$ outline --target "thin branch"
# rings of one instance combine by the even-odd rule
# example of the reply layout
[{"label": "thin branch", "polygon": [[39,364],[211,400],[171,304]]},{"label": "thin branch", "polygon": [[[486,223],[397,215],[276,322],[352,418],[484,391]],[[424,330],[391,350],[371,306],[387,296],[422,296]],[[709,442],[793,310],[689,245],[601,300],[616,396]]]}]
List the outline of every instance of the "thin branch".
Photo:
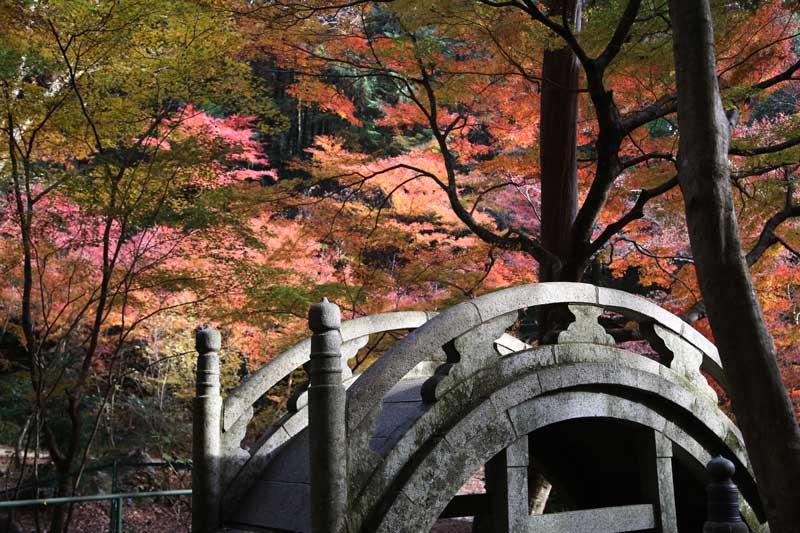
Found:
[{"label": "thin branch", "polygon": [[617,234],[631,222],[644,217],[644,208],[648,201],[669,191],[678,185],[678,180],[676,175],[670,179],[658,186],[648,189],[641,190],[637,199],[633,207],[624,215],[616,221],[608,225],[600,235],[592,242],[588,246],[585,253],[587,258],[592,256],[604,246],[613,236]]}]

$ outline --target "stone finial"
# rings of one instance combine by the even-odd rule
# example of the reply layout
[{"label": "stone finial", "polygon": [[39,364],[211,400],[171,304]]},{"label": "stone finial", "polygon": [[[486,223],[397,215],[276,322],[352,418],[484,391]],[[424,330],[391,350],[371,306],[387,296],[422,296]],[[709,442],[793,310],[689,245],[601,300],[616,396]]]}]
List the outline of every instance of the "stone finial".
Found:
[{"label": "stone finial", "polygon": [[308,371],[310,378],[308,393],[308,418],[310,486],[311,532],[338,532],[343,530],[345,525],[347,502],[347,445],[345,412],[346,400],[345,390],[342,383],[341,322],[339,307],[325,299],[319,303],[311,306],[308,313],[309,328],[314,332],[311,338]]},{"label": "stone finial", "polygon": [[739,508],[739,491],[737,486],[733,483],[732,478],[735,473],[735,466],[730,460],[718,455],[707,464],[706,469],[712,480],[706,488],[708,507],[707,519],[703,528],[704,533],[745,533],[750,530],[741,518]]},{"label": "stone finial", "polygon": [[207,325],[198,326],[195,331],[195,344],[197,352],[202,355],[211,352],[218,352],[221,348],[221,335],[219,331]]},{"label": "stone finial", "polygon": [[193,461],[194,467],[192,471],[192,533],[211,533],[216,531],[220,521],[220,481],[221,477],[220,454],[220,437],[222,406],[222,399],[220,395],[220,372],[219,351],[221,347],[221,334],[215,329],[205,325],[195,330],[196,342],[196,349],[198,353],[196,373],[196,395],[193,401]]},{"label": "stone finial", "polygon": [[340,308],[335,304],[330,303],[327,298],[323,298],[321,302],[311,305],[309,309],[308,318],[309,327],[313,333],[323,333],[330,330],[341,328],[341,317]]},{"label": "stone finial", "polygon": [[713,480],[717,483],[731,482],[731,479],[735,473],[735,465],[729,460],[719,455],[713,458],[706,466],[707,471],[711,476]]}]

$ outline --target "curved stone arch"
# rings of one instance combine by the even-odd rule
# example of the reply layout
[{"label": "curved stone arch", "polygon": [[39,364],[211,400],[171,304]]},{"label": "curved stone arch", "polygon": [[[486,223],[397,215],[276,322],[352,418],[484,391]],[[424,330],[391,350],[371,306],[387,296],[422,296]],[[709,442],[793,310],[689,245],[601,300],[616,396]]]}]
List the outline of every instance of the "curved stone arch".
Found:
[{"label": "curved stone arch", "polygon": [[[275,358],[246,379],[226,397],[223,403],[222,442],[226,465],[221,481],[224,489],[222,500],[223,514],[234,507],[236,503],[252,484],[261,470],[288,441],[308,426],[308,413],[305,404],[300,405],[277,421],[246,451],[239,447],[247,424],[252,416],[252,404],[278,382],[297,368],[309,361],[311,337],[307,337]],[[353,354],[366,344],[370,335],[401,330],[414,330],[438,313],[411,311],[374,314],[343,322],[341,330],[343,351],[350,350]],[[497,351],[504,354],[515,352],[530,346],[507,334],[494,341]],[[345,386],[352,384],[358,376],[354,376],[345,382]],[[421,369],[424,373],[430,369]]]},{"label": "curved stone arch", "polygon": [[[433,444],[422,449],[424,456],[415,461],[413,470],[402,485],[395,488],[395,498],[382,512],[375,525],[375,531],[389,533],[429,531],[449,501],[476,470],[520,438],[532,432],[563,421],[587,418],[605,418],[633,423],[661,433],[696,462],[695,467],[699,472],[712,455],[690,435],[647,406],[620,396],[602,392],[582,390],[565,390],[514,402],[506,407],[494,396],[481,403]],[[743,513],[753,531],[760,531],[763,527],[754,516],[749,502],[743,502]]]},{"label": "curved stone arch", "polygon": [[[222,456],[225,464],[220,480],[223,490],[222,505],[223,513],[247,490],[260,471],[276,452],[296,434],[307,426],[308,420],[306,408],[299,408],[296,413],[290,412],[275,423],[262,435],[249,451],[242,449],[240,445],[253,414],[253,404],[279,382],[296,369],[310,361],[311,338],[307,337],[283,352],[245,379],[223,399],[220,434]],[[352,351],[352,355],[367,343],[370,335],[401,330],[414,330],[435,316],[436,312],[408,311],[383,313],[365,316],[343,322],[340,330],[343,348]]]},{"label": "curved stone arch", "polygon": [[[390,449],[384,457],[368,464],[366,457],[351,447],[351,457],[359,457],[357,464],[352,465],[350,486],[358,493],[357,508],[365,510],[373,509],[383,495],[391,491],[391,483],[400,477],[403,469],[414,462],[414,457],[426,444],[434,441],[452,425],[471,415],[463,413],[474,407],[475,399],[488,398],[487,403],[499,405],[501,412],[514,402],[566,390],[592,388],[603,391],[609,387],[623,388],[649,404],[651,409],[686,420],[695,428],[705,428],[702,438],[705,442],[714,442],[717,448],[735,461],[740,471],[750,470],[741,434],[727,416],[689,381],[655,361],[613,346],[587,345],[579,346],[566,344],[543,346],[511,354],[500,360],[495,366],[489,367],[465,380],[426,410]],[[757,492],[751,472],[742,489],[751,495]],[[355,443],[367,441],[366,435],[350,434]]]},{"label": "curved stone arch", "polygon": [[716,347],[692,327],[673,314],[642,298],[620,291],[579,283],[551,282],[519,286],[494,292],[451,307],[396,343],[385,355],[363,373],[361,379],[348,390],[348,409],[347,416],[348,432],[365,434],[371,431],[380,401],[397,382],[421,361],[440,359],[442,347],[460,335],[500,317],[530,307],[555,304],[580,304],[601,307],[638,321],[656,323],[702,353],[702,368],[720,383],[726,382]]},{"label": "curved stone arch", "polygon": [[[222,432],[230,430],[252,405],[277,383],[296,369],[309,361],[310,353],[310,336],[283,352],[245,379],[224,398]],[[343,322],[341,327],[342,343],[353,341],[373,334],[408,329],[413,330],[423,325],[436,313],[416,311],[383,313],[365,316]]]}]

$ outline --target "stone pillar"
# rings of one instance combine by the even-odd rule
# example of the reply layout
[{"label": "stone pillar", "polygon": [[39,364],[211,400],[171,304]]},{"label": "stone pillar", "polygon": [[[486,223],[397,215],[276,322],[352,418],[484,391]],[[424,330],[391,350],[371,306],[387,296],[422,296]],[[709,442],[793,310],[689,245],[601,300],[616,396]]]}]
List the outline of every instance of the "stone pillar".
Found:
[{"label": "stone pillar", "polygon": [[477,531],[489,531],[493,533],[513,533],[526,531],[530,522],[530,511],[528,493],[528,479],[529,459],[528,436],[524,435],[489,461],[485,466],[486,490],[490,499],[491,517],[479,517],[475,519],[478,526]]},{"label": "stone pillar", "polygon": [[733,483],[732,478],[735,473],[735,467],[733,463],[721,456],[716,456],[705,466],[712,480],[706,488],[708,507],[707,519],[703,527],[703,533],[749,533],[749,528],[741,518],[739,508],[739,491],[737,486]]},{"label": "stone pillar", "polygon": [[336,533],[344,530],[347,500],[346,456],[347,452],[345,412],[345,390],[342,383],[340,312],[339,307],[324,300],[310,307],[308,321],[312,332],[309,369],[310,383],[308,391],[309,449],[311,496],[311,515],[312,533]]},{"label": "stone pillar", "polygon": [[193,407],[193,458],[192,481],[192,533],[208,533],[216,531],[220,523],[220,451],[222,400],[220,393],[220,373],[219,352],[221,345],[221,334],[207,325],[196,329],[196,349],[198,353],[196,376],[196,394]]},{"label": "stone pillar", "polygon": [[671,440],[661,432],[655,430],[645,432],[638,447],[640,466],[644,493],[648,500],[652,502],[656,526],[655,531],[662,533],[678,533],[672,464],[673,450]]}]

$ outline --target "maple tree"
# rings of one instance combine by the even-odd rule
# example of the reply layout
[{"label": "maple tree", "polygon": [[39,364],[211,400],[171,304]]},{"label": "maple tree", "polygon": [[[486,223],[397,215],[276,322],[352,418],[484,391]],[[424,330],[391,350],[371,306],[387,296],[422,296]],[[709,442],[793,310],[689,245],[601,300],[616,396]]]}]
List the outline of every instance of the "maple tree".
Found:
[{"label": "maple tree", "polygon": [[[65,492],[101,423],[108,420],[110,440],[125,433],[111,421],[126,403],[113,400],[133,375],[126,366],[147,357],[138,385],[163,401],[167,381],[176,396],[189,397],[190,359],[168,356],[190,352],[184,333],[199,319],[221,324],[232,356],[225,361],[226,384],[303,335],[306,305],[323,295],[335,299],[349,317],[391,309],[440,308],[495,288],[539,280],[587,281],[645,293],[711,336],[688,236],[677,172],[678,146],[677,101],[668,2],[546,0],[253,2],[238,0],[162,2],[66,1],[6,3],[0,9],[6,27],[0,39],[4,142],[0,154],[3,190],[1,263],[9,281],[2,288],[2,317],[15,352],[32,356],[29,363],[14,362],[33,378],[30,398],[47,397],[40,409],[19,416],[19,427],[38,416],[25,438],[42,436],[63,475]],[[796,182],[800,157],[800,123],[797,116],[798,18],[784,1],[712,1],[722,102],[732,126],[729,156],[736,214],[754,284],[775,342],[784,380],[800,413],[798,237]],[[69,398],[82,412],[69,423],[47,412]],[[610,325],[619,340],[640,339],[638,331],[621,322]],[[548,329],[531,316],[531,336]],[[68,435],[80,438],[71,453]]]},{"label": "maple tree", "polygon": [[[133,329],[158,313],[208,297],[204,290],[188,298],[180,292],[197,280],[172,260],[187,253],[198,230],[210,226],[209,216],[222,212],[205,191],[253,177],[254,170],[227,168],[237,158],[253,156],[245,123],[221,124],[186,103],[202,103],[211,96],[220,104],[235,91],[238,106],[245,105],[250,84],[247,65],[228,56],[235,35],[209,11],[191,2],[138,3],[69,1],[5,3],[0,14],[11,29],[2,38],[2,170],[4,186],[2,255],[7,284],[3,286],[4,311],[17,329],[30,381],[31,409],[19,442],[34,453],[33,475],[37,480],[40,444],[45,446],[58,473],[58,493],[65,496],[77,487],[103,412],[124,368],[121,351]],[[58,505],[49,530],[67,530],[69,518]],[[242,140],[218,130],[225,125],[230,131],[245,130]],[[104,392],[92,395],[100,381]]]},{"label": "maple tree", "polygon": [[[800,518],[795,502],[800,498],[800,487],[797,482],[800,477],[800,430],[791,409],[776,362],[774,342],[767,329],[761,308],[756,298],[741,245],[733,200],[729,163],[730,125],[724,111],[718,88],[713,26],[708,0],[699,1],[670,0],[670,10],[673,29],[678,101],[678,123],[680,127],[679,178],[686,208],[686,217],[700,285],[707,302],[710,322],[726,372],[733,404],[759,484],[759,490],[772,531],[791,531]],[[772,413],[768,420],[762,416],[765,412]]]},{"label": "maple tree", "polygon": [[[518,251],[556,269],[558,279],[581,279],[592,262],[601,261],[618,274],[636,266],[643,284],[670,288],[664,303],[682,313],[698,302],[675,174],[676,145],[674,77],[668,52],[670,39],[665,3],[653,5],[589,3],[580,34],[525,2],[465,2],[423,5],[414,2],[352,3],[327,10],[325,1],[245,13],[276,29],[261,46],[275,51],[276,62],[298,73],[295,83],[318,87],[324,80],[337,90],[324,93],[322,106],[332,106],[332,98],[351,101],[341,109],[362,108],[350,123],[357,129],[360,121],[383,135],[391,127],[391,144],[364,160],[352,142],[326,141],[319,146],[344,163],[339,168],[311,169],[318,176],[308,186],[341,203],[359,204],[362,192],[393,196],[415,186],[429,197],[415,206],[418,211],[428,206],[456,232],[465,227],[490,250]],[[792,265],[796,209],[790,198],[797,155],[793,105],[775,112],[777,97],[792,98],[798,64],[793,49],[796,27],[790,11],[780,2],[762,2],[755,6],[739,6],[716,2],[723,95],[736,124],[731,152],[745,236],[751,267],[775,244],[784,248],[768,257],[778,265]],[[575,180],[574,193],[581,204],[564,246],[572,251],[555,253],[538,238],[547,208],[563,214],[561,200],[546,207],[543,201],[539,122],[542,54],[565,42],[579,58],[583,72],[576,146],[577,172],[561,180]],[[383,115],[370,116],[361,100],[373,103],[377,98]],[[691,322],[703,317],[699,304],[686,316]],[[341,147],[354,154],[361,168],[355,169]]]},{"label": "maple tree", "polygon": [[[334,168],[309,167],[311,173],[323,178],[311,187],[327,184],[329,197],[342,205],[335,212],[340,226],[364,222],[345,221],[341,213],[359,202],[364,191],[382,196],[381,204],[418,217],[421,209],[451,223],[451,234],[464,227],[493,252],[492,267],[513,252],[535,259],[541,279],[582,280],[591,264],[602,261],[620,275],[635,267],[641,284],[670,289],[660,294],[667,305],[694,323],[704,317],[682,213],[676,173],[677,143],[675,76],[669,55],[671,35],[666,3],[589,2],[584,12],[573,2],[484,1],[474,2],[310,2],[300,6],[277,3],[254,16],[281,30],[282,40],[269,42],[301,75],[297,83],[319,88],[321,80],[333,84],[339,92],[307,90],[304,103],[315,94],[323,95],[318,105],[325,108],[333,98],[358,100],[360,88],[351,80],[374,79],[382,88],[382,115],[373,124],[394,129],[399,155],[365,158],[350,148],[350,159],[335,140],[325,140],[309,152],[318,163],[321,150],[334,156]],[[797,19],[783,1],[747,3],[714,2],[714,13],[718,34],[718,74],[729,121],[735,132],[728,155],[732,161],[749,266],[783,271],[796,263],[794,177],[800,140],[796,127]],[[782,352],[790,386],[795,381],[796,321],[773,311],[771,322],[782,344],[794,347]],[[782,298],[765,300],[765,306],[795,307],[794,283],[789,282]],[[361,117],[349,103],[340,105],[353,126],[362,127]],[[414,188],[418,202],[393,202]],[[774,107],[779,95],[791,102],[778,111]],[[580,105],[578,130],[573,103]]]}]

